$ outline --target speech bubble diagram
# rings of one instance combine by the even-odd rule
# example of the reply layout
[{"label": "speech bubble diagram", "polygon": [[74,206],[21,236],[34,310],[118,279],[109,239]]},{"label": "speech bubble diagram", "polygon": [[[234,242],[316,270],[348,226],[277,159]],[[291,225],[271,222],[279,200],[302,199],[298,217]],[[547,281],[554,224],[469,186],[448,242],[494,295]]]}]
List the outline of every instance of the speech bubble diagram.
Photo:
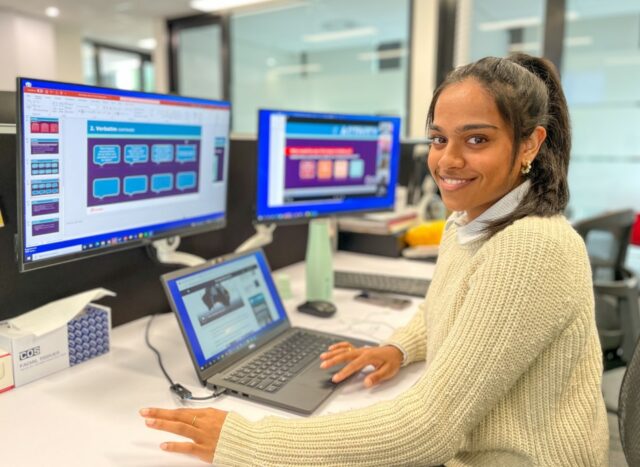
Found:
[{"label": "speech bubble diagram", "polygon": [[124,194],[128,196],[133,196],[133,195],[146,193],[148,190],[148,178],[145,174],[140,176],[129,176],[124,178]]},{"label": "speech bubble diagram", "polygon": [[196,162],[196,145],[191,144],[189,145],[176,145],[176,162],[180,163],[191,162]]},{"label": "speech bubble diagram", "polygon": [[176,185],[177,189],[182,191],[196,187],[196,172],[179,172],[176,177]]},{"label": "speech bubble diagram", "polygon": [[154,144],[151,151],[152,153],[152,161],[159,164],[162,163],[172,162],[174,157],[174,150],[172,144]]},{"label": "speech bubble diagram", "polygon": [[169,173],[164,174],[156,174],[152,175],[151,180],[151,191],[155,193],[160,193],[166,191],[171,191],[173,188],[173,174]]},{"label": "speech bubble diagram", "polygon": [[103,166],[109,164],[116,164],[120,163],[121,159],[121,149],[119,145],[95,145],[93,148],[93,161],[95,165]]},{"label": "speech bubble diagram", "polygon": [[120,191],[120,182],[119,178],[103,178],[93,180],[93,197],[100,199],[119,195]]},{"label": "speech bubble diagram", "polygon": [[137,164],[144,163],[148,162],[149,158],[149,150],[147,145],[141,144],[136,144],[134,145],[125,145],[124,152],[124,159],[125,163],[132,165]]}]

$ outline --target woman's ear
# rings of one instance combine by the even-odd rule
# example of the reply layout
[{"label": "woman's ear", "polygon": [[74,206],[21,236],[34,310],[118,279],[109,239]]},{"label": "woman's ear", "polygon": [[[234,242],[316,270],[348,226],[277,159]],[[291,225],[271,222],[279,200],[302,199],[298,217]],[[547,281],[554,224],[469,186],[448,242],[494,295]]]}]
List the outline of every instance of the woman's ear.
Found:
[{"label": "woman's ear", "polygon": [[539,152],[541,146],[546,138],[547,133],[545,128],[541,126],[537,126],[533,131],[531,135],[522,142],[521,147],[521,162],[532,162],[536,157]]}]

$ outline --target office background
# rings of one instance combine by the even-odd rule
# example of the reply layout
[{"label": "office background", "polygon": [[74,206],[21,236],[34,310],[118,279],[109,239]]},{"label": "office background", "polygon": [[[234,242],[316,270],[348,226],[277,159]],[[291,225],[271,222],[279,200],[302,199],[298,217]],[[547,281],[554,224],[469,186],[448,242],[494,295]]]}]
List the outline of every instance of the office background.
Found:
[{"label": "office background", "polygon": [[[640,190],[636,189],[640,170],[640,142],[634,135],[640,121],[639,99],[640,57],[640,5],[637,1],[555,0],[516,1],[500,0],[271,0],[238,9],[206,14],[190,5],[206,8],[207,2],[137,0],[108,2],[64,0],[52,1],[30,0],[19,2],[0,0],[0,38],[4,44],[0,70],[0,90],[15,90],[15,75],[20,75],[141,90],[172,91],[187,95],[232,100],[234,133],[255,134],[257,108],[266,107],[322,111],[395,114],[403,118],[404,136],[417,138],[424,135],[424,118],[431,91],[450,67],[488,55],[504,56],[513,50],[548,56],[559,66],[571,110],[574,133],[570,182],[572,195],[569,212],[576,220],[612,209],[640,207]],[[630,252],[631,268],[640,269],[640,254],[635,250]]]},{"label": "office background", "polygon": [[[255,137],[257,109],[267,107],[299,110],[400,115],[404,123],[400,183],[406,186],[413,163],[411,153],[413,142],[424,136],[425,113],[433,90],[451,68],[487,55],[504,56],[515,50],[548,57],[558,65],[570,107],[573,130],[569,216],[574,222],[606,211],[630,208],[640,212],[640,139],[636,136],[640,123],[640,3],[636,0],[343,0],[264,0],[248,7],[205,13],[207,1],[171,0],[21,0],[0,0],[0,124],[15,121],[15,76],[24,76],[147,91],[169,92],[232,101],[232,128],[227,229],[183,239],[182,249],[208,258],[229,252],[253,233],[250,216],[255,173]],[[19,275],[13,250],[16,218],[15,177],[15,136],[0,133],[0,204],[7,226],[0,229],[0,319],[16,315],[55,299],[100,285],[116,291],[119,297],[105,301],[113,308],[114,326],[152,313],[169,311],[157,276],[173,268],[152,263],[143,247]],[[307,225],[280,227],[266,252],[274,269],[299,261],[304,257]],[[640,275],[640,247],[631,246],[626,265]]]},{"label": "office background", "polygon": [[[488,55],[503,56],[516,50],[550,57],[560,69],[570,107],[574,134],[570,175],[571,199],[568,212],[573,221],[624,207],[640,210],[640,142],[635,134],[640,122],[639,91],[640,65],[640,5],[637,1],[553,0],[518,1],[496,0],[284,0],[262,1],[242,8],[206,13],[193,7],[207,9],[207,1],[55,1],[27,0],[19,3],[0,0],[0,38],[4,45],[0,69],[0,90],[13,92],[17,75],[143,90],[232,100],[232,128],[235,141],[255,139],[256,110],[261,107],[340,112],[392,114],[402,116],[405,139],[424,137],[424,117],[432,90],[451,67]],[[6,146],[1,155],[3,179],[10,179],[16,154]],[[640,248],[631,247],[627,266],[640,272]],[[228,247],[225,234],[217,231],[206,244],[216,243]],[[3,115],[11,115],[12,97],[5,97]],[[3,197],[3,206],[11,212],[13,204],[10,195]],[[250,172],[251,161],[239,173]],[[237,184],[230,180],[232,194]],[[251,148],[244,157],[251,158]]]}]

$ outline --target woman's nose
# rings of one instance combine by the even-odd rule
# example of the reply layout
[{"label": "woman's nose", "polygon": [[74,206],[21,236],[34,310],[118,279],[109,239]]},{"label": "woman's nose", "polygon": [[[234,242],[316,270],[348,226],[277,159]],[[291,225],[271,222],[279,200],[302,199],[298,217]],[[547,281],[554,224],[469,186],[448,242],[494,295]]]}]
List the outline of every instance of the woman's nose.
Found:
[{"label": "woman's nose", "polygon": [[439,167],[444,168],[460,168],[464,166],[465,161],[461,150],[459,146],[455,143],[449,142],[442,151],[441,156],[438,162]]}]

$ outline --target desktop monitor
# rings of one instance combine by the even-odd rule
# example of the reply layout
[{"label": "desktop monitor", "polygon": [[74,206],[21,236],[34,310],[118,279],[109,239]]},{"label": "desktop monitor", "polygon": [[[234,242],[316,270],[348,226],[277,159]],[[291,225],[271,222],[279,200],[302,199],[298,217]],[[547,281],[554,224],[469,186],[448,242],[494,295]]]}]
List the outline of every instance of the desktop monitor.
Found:
[{"label": "desktop monitor", "polygon": [[258,168],[256,210],[255,216],[258,223],[299,221],[311,218],[341,214],[393,209],[399,162],[400,117],[352,115],[274,110],[260,110],[258,134]]},{"label": "desktop monitor", "polygon": [[226,220],[227,179],[229,142],[230,106],[228,102],[122,90],[33,79],[18,78],[18,165],[18,259],[20,271],[24,271],[150,243],[153,240],[178,235],[182,236],[224,227]]}]

